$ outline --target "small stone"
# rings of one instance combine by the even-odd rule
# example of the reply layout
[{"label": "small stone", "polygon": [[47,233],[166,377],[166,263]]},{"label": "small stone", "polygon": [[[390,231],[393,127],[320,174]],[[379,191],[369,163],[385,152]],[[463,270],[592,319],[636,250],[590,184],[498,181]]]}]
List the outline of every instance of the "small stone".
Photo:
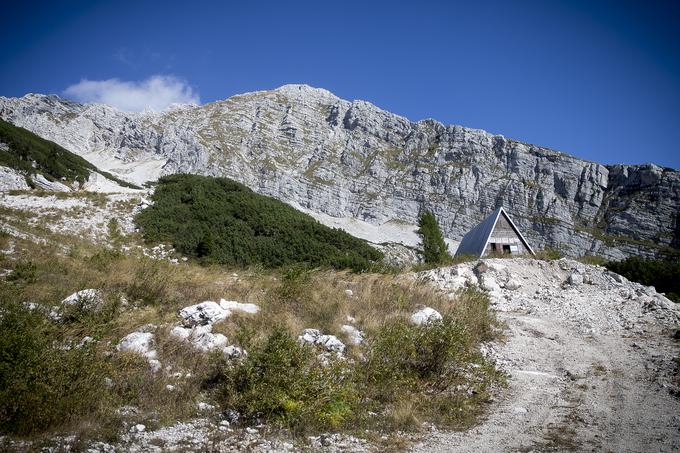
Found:
[{"label": "small stone", "polygon": [[141,424],[136,424],[134,427],[134,429],[135,431],[140,433],[145,431],[146,428],[145,425]]},{"label": "small stone", "polygon": [[341,325],[341,331],[346,334],[350,344],[357,345],[364,343],[364,333],[358,329],[351,325]]},{"label": "small stone", "polygon": [[412,315],[410,319],[413,324],[418,325],[423,325],[442,320],[442,315],[437,311],[432,308],[428,307],[424,307]]},{"label": "small stone", "polygon": [[149,359],[149,365],[151,369],[152,372],[156,373],[158,372],[162,369],[162,365],[160,361],[156,359]]},{"label": "small stone", "polygon": [[568,278],[568,283],[573,286],[577,286],[583,284],[584,280],[583,275],[576,273],[572,273]]},{"label": "small stone", "polygon": [[518,289],[522,286],[520,282],[518,280],[514,279],[509,279],[505,285],[505,288],[513,291]]},{"label": "small stone", "polygon": [[198,405],[198,410],[202,412],[204,412],[213,411],[215,408],[216,407],[212,405],[204,402],[199,402]]},{"label": "small stone", "polygon": [[345,294],[349,297],[353,297],[354,294],[352,290],[350,289],[345,289]]}]

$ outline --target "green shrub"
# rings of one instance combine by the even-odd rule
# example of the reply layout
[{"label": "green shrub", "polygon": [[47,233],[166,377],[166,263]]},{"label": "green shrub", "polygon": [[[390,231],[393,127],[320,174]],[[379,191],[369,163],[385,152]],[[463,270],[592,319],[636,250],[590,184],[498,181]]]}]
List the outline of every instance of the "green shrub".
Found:
[{"label": "green shrub", "polygon": [[31,261],[18,261],[12,271],[7,277],[7,281],[15,282],[20,283],[32,283],[36,281],[37,272],[37,268],[35,264]]},{"label": "green shrub", "polygon": [[625,277],[630,280],[635,281],[648,286],[653,286],[659,291],[665,293],[668,298],[676,303],[680,303],[680,262],[668,260],[648,259],[637,257],[630,257],[624,260],[616,262],[612,261],[605,263],[605,267]]},{"label": "green shrub", "polygon": [[236,410],[249,422],[264,420],[290,429],[296,433],[311,429],[317,430],[338,429],[352,422],[357,399],[356,391],[350,378],[350,370],[347,364],[329,357],[327,364],[321,361],[313,347],[298,343],[288,331],[278,327],[265,340],[252,346],[246,359],[235,365],[223,364],[216,379],[219,383],[220,399],[224,407]]},{"label": "green shrub", "polygon": [[107,368],[105,362],[97,356],[92,346],[86,345],[79,348],[66,349],[59,346],[55,329],[41,314],[27,309],[17,303],[4,300],[0,322],[0,432],[24,435],[47,430],[55,426],[62,426],[87,416],[93,417],[104,410],[108,396],[107,388],[104,384]]},{"label": "green shrub", "polygon": [[269,267],[278,267],[298,263],[306,263],[312,267],[329,266],[340,269],[349,268],[358,271],[369,269],[372,262],[382,259],[382,253],[369,246],[365,241],[355,238],[342,230],[328,228],[307,215],[275,199],[256,194],[246,187],[229,179],[189,175],[174,175],[161,178],[153,197],[154,204],[140,213],[136,218],[146,240],[154,242],[171,242],[176,249],[186,255],[200,258],[202,262],[244,266],[259,264]]},{"label": "green shrub", "polygon": [[[470,423],[481,409],[480,402],[488,398],[491,386],[502,381],[500,374],[477,352],[478,341],[486,335],[471,333],[471,327],[457,316],[445,315],[443,320],[420,326],[413,325],[405,318],[395,318],[384,321],[374,336],[368,338],[362,357],[356,360],[338,359],[331,355],[321,359],[317,348],[298,343],[288,331],[279,326],[264,340],[253,340],[252,335],[239,335],[250,354],[238,363],[217,359],[212,385],[217,388],[217,399],[223,408],[239,411],[246,424],[264,422],[287,428],[299,435],[309,431],[368,428],[387,429],[419,429],[418,420],[435,420],[444,424],[460,426]],[[480,323],[489,322],[486,316],[479,319]]]}]

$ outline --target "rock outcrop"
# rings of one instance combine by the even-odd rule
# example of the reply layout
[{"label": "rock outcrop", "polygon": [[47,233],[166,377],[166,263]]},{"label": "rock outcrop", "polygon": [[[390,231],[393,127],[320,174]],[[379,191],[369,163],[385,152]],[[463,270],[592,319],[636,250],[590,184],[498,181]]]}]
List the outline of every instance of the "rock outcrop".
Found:
[{"label": "rock outcrop", "polygon": [[498,206],[503,205],[536,248],[552,247],[572,256],[595,254],[617,259],[629,255],[658,255],[680,247],[680,172],[650,164],[606,166],[568,156],[560,152],[460,126],[445,126],[431,119],[413,122],[363,101],[344,101],[327,91],[302,85],[287,85],[275,90],[249,93],[201,106],[181,106],[159,113],[125,113],[104,105],[81,105],[52,96],[30,94],[20,98],[0,98],[0,117],[61,145],[103,168],[137,183],[166,173],[185,172],[231,177],[256,190],[321,215],[361,220],[376,225],[398,222],[414,224],[421,209],[434,211],[446,235],[456,240]]}]

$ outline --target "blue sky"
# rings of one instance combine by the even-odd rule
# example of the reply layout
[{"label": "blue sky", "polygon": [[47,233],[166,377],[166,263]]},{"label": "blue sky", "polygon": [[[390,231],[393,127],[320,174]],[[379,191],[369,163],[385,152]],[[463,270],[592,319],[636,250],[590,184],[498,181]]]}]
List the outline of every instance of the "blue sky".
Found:
[{"label": "blue sky", "polygon": [[243,92],[277,87],[286,83],[304,83],[328,89],[345,99],[363,99],[413,120],[432,117],[446,124],[461,124],[556,149],[586,159],[607,163],[634,163],[651,162],[680,169],[680,12],[673,2],[578,1],[373,2],[369,1],[313,2],[181,2],[164,1],[66,2],[15,2],[5,5],[0,35],[0,96],[20,96],[28,92],[53,93],[73,98],[106,100],[132,110],[145,95],[153,108],[171,101],[209,102]]}]

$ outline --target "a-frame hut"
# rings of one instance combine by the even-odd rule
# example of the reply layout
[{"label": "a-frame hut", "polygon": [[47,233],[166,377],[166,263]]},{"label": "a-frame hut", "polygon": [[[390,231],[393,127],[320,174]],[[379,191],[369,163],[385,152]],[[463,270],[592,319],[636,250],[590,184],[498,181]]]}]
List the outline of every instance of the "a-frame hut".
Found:
[{"label": "a-frame hut", "polygon": [[534,252],[519,230],[502,207],[500,207],[479,224],[467,233],[463,238],[456,252],[456,256],[465,255],[472,255],[478,257],[482,257],[491,254],[500,254],[523,255],[527,254],[534,255]]}]

